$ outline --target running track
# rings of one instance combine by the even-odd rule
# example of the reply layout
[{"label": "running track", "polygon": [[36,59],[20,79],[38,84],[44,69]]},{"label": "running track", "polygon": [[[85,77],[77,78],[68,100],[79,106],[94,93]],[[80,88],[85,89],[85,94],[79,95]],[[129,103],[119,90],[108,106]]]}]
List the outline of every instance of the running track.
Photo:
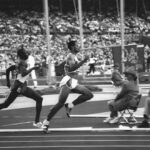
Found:
[{"label": "running track", "polygon": [[1,133],[0,136],[0,149],[3,150],[21,150],[19,149],[26,150],[78,150],[129,150],[149,150],[150,148],[150,133],[145,131],[146,132],[134,131],[114,131],[104,132],[88,131],[84,131],[68,132],[70,131],[62,132],[53,132],[53,131],[50,133],[45,135],[44,133],[36,131],[37,132],[29,132],[7,133]]},{"label": "running track", "polygon": [[[15,109],[11,109],[5,110],[0,112],[0,150],[11,150],[15,149],[24,150],[34,150],[36,149],[43,150],[47,149],[52,150],[97,150],[146,150],[150,149],[150,130],[136,130],[124,129],[122,130],[118,128],[118,125],[111,125],[102,123],[103,118],[93,117],[73,117],[68,119],[65,114],[64,108],[61,109],[53,119],[51,123],[50,130],[51,130],[49,134],[45,134],[39,129],[33,128],[32,125],[34,118],[35,109],[32,107],[28,108]],[[96,101],[94,102],[90,102],[82,104],[76,107],[72,113],[75,114],[100,113],[104,112],[108,110],[107,105],[107,101]],[[50,106],[44,106],[42,111],[41,118],[43,120],[50,108]],[[139,107],[143,107],[143,100]]]}]

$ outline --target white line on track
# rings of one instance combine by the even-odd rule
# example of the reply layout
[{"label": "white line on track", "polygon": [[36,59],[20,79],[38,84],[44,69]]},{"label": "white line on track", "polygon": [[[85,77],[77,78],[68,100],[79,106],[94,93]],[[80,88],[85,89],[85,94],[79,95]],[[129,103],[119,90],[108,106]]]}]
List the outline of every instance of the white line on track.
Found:
[{"label": "white line on track", "polygon": [[[120,131],[150,131],[150,128],[100,128],[84,127],[77,127],[73,128],[50,128],[49,131],[59,131],[63,132],[66,131],[64,132],[69,131],[90,131],[101,132],[105,132]],[[42,131],[42,129],[0,129],[0,132],[31,132],[38,131]]]},{"label": "white line on track", "polygon": [[24,124],[33,123],[33,121],[30,121],[26,122],[15,123],[4,125],[2,125],[3,127],[12,126]]},{"label": "white line on track", "polygon": [[46,146],[42,145],[44,146],[16,146],[0,147],[0,148],[5,149],[25,149],[29,148],[27,149],[31,148],[29,149],[35,148],[33,149],[37,148],[35,149],[48,148],[105,148],[103,147],[112,148],[130,148],[128,147],[133,148],[149,148],[150,146],[150,145],[68,145],[52,146]]},{"label": "white line on track", "polygon": [[22,141],[15,140],[11,141],[0,141],[0,143],[14,143],[12,142],[19,143],[25,143],[23,142],[28,143],[36,143],[43,142],[41,143],[45,142],[43,143],[49,142],[47,143],[52,142],[64,142],[68,143],[73,142],[150,142],[150,140],[133,140],[135,139],[131,140],[133,139],[125,140],[94,140],[96,139],[92,140],[87,140],[83,139],[85,140],[34,140],[26,141],[28,140]]},{"label": "white line on track", "polygon": [[[87,118],[85,117],[90,118],[103,118],[108,117],[110,112],[103,112],[101,113],[90,114],[76,115],[70,115],[71,118]],[[143,117],[142,113],[141,115],[133,115],[137,118],[143,118]],[[127,116],[129,115],[124,115]]]},{"label": "white line on track", "polygon": [[[92,129],[92,127],[76,127],[74,128],[52,128],[48,130],[50,131],[91,131]],[[0,129],[0,132],[27,132],[38,131],[42,131],[42,129]]]},{"label": "white line on track", "polygon": [[3,137],[12,138],[32,138],[30,137],[34,138],[34,137],[38,138],[47,137],[45,138],[49,137],[56,138],[61,137],[59,138],[64,137],[62,138],[67,137],[150,137],[150,135],[140,134],[136,135],[135,133],[135,135],[125,134],[115,135],[117,134],[112,135],[114,134],[101,135],[89,134],[90,135],[85,134],[77,135],[71,134],[73,135],[64,134],[60,134],[62,135],[45,135],[47,136],[43,135],[44,136],[40,135],[41,136],[33,135],[24,135],[20,136],[22,135],[17,136],[19,135],[12,136],[8,135],[4,135],[0,136],[0,138],[5,138]]}]

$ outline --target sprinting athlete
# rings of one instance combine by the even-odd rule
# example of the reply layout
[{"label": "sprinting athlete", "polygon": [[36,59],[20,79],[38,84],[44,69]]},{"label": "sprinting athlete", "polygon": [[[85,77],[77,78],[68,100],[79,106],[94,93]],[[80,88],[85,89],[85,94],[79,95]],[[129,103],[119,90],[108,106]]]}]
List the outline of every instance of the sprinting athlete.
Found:
[{"label": "sprinting athlete", "polygon": [[[64,67],[65,72],[65,76],[63,78],[60,83],[60,91],[58,103],[51,109],[47,116],[47,120],[46,118],[43,122],[43,131],[47,134],[50,122],[50,121],[55,114],[64,106],[65,106],[67,116],[70,117],[70,115],[71,111],[74,106],[82,103],[86,101],[91,99],[93,96],[93,95],[89,89],[88,89],[84,86],[79,84],[77,79],[78,73],[78,68],[82,66],[89,58],[87,55],[82,61],[79,61],[77,57],[77,53],[79,52],[79,47],[77,46],[77,42],[74,40],[70,40],[67,44],[68,48],[70,51],[66,58],[66,63]],[[68,97],[70,92],[72,92],[80,94],[80,96],[72,102],[70,103],[65,103]]]},{"label": "sprinting athlete", "polygon": [[[35,123],[34,121],[33,126],[40,128],[42,125],[42,123],[40,121],[40,115],[42,107],[42,103],[43,99],[39,94],[32,89],[28,87],[27,86],[27,79],[32,70],[38,69],[39,67],[40,66],[35,66],[27,70],[27,62],[26,62],[28,58],[27,52],[23,48],[19,48],[17,52],[18,63],[9,67],[6,71],[6,75],[7,85],[9,87],[11,87],[10,93],[9,94],[4,102],[0,104],[0,110],[6,108],[16,99],[18,95],[22,94],[22,95],[32,99],[36,101],[36,110]],[[10,82],[9,75],[11,71],[12,71],[15,70],[16,74],[16,78],[12,86],[10,86]]]}]

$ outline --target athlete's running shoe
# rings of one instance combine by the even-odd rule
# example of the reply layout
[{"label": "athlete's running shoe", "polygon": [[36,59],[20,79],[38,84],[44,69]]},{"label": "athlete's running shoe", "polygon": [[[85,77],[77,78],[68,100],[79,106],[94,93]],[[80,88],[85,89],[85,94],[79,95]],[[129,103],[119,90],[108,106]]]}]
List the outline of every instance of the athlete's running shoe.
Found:
[{"label": "athlete's running shoe", "polygon": [[70,117],[70,115],[72,108],[70,108],[69,109],[68,104],[69,103],[65,104],[66,114],[69,119]]},{"label": "athlete's running shoe", "polygon": [[48,133],[49,123],[49,121],[45,119],[43,122],[42,127],[44,133]]},{"label": "athlete's running shoe", "polygon": [[108,123],[114,118],[110,117],[107,117],[109,118],[105,118],[103,121],[104,123]]},{"label": "athlete's running shoe", "polygon": [[115,124],[119,122],[119,117],[114,117],[113,119],[108,122],[111,124]]},{"label": "athlete's running shoe", "polygon": [[42,123],[40,122],[35,123],[34,121],[33,126],[38,128],[42,128]]}]

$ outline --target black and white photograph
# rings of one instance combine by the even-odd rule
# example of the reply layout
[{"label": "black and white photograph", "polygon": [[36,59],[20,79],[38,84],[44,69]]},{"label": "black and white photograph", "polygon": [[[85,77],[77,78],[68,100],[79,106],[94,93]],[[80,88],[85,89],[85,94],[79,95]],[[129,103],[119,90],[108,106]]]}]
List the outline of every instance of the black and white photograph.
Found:
[{"label": "black and white photograph", "polygon": [[150,150],[150,42],[150,0],[0,0],[0,150]]}]

